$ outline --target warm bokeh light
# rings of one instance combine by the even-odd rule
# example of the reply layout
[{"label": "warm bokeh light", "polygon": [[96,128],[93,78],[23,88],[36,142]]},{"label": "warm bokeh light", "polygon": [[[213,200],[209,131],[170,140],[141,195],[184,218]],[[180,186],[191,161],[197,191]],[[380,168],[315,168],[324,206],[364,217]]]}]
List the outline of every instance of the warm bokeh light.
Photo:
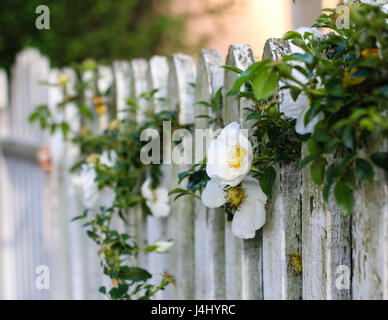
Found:
[{"label": "warm bokeh light", "polygon": [[[193,44],[197,43],[203,38],[210,37],[206,47],[218,49],[225,57],[230,43],[244,43],[252,46],[256,58],[260,58],[262,54],[262,50],[267,39],[273,37],[281,37],[286,31],[302,26],[310,26],[318,16],[321,8],[328,7],[335,7],[337,0],[297,0],[295,5],[291,0],[215,0],[211,0],[204,2],[196,0],[175,0],[174,9],[179,13],[185,12],[188,16],[188,41]],[[217,14],[203,14],[207,7],[212,7],[223,4],[227,4],[226,8]]]}]

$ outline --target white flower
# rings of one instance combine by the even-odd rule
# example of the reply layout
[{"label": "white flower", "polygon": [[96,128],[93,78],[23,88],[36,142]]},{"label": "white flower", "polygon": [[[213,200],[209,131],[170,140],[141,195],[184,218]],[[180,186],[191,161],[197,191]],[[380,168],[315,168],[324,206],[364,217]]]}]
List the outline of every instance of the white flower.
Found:
[{"label": "white flower", "polygon": [[[302,92],[298,97],[296,101],[293,100],[291,96],[290,89],[282,89],[280,92],[282,96],[282,100],[280,104],[279,110],[285,114],[285,116],[293,119],[297,119],[295,128],[296,132],[302,135],[312,133],[316,124],[323,119],[323,115],[324,114],[320,113],[310,120],[306,126],[304,123],[305,116],[308,111],[310,107],[310,103],[308,98],[306,94]],[[304,84],[307,84],[308,80],[304,75],[297,70],[293,69],[292,76],[298,81]],[[314,28],[309,28],[303,27],[296,30],[303,36],[307,32],[313,33],[315,35],[322,35],[318,30]],[[296,46],[290,42],[291,49],[292,53],[299,53],[304,54],[305,52],[300,48]],[[298,61],[292,60],[291,64],[295,66],[299,65],[303,65],[303,63]],[[299,87],[301,86],[295,82],[291,81],[287,81],[287,83],[294,86]],[[280,82],[280,86],[282,86],[286,83]]]},{"label": "white flower", "polygon": [[105,150],[101,155],[99,158],[99,163],[106,166],[110,168],[113,168],[115,164],[118,159],[118,155],[117,154],[114,150],[109,151],[109,152]]},{"label": "white flower", "polygon": [[102,94],[106,94],[104,93],[111,87],[113,80],[113,76],[111,68],[107,66],[99,66],[98,71],[98,78],[97,83],[98,81],[98,88]]},{"label": "white flower", "polygon": [[146,199],[146,204],[151,211],[152,215],[157,218],[164,217],[168,216],[170,211],[170,207],[168,203],[169,201],[168,195],[168,191],[166,188],[158,187],[155,189],[152,188],[151,183],[151,179],[148,178],[143,184],[141,188],[141,192],[142,196]]},{"label": "white flower", "polygon": [[238,185],[249,172],[251,168],[253,157],[253,153],[251,144],[244,134],[240,131],[240,126],[237,122],[232,122],[222,130],[220,135],[210,143],[207,156],[207,164],[206,169],[207,173],[210,178],[219,180],[221,184],[226,185],[234,186]]},{"label": "white flower", "polygon": [[85,206],[93,212],[97,212],[101,206],[107,209],[113,206],[116,196],[114,189],[106,186],[101,189],[99,189],[97,184],[95,180],[96,178],[96,174],[94,166],[90,164],[83,164],[81,172],[80,181],[83,193],[83,201]]},{"label": "white flower", "polygon": [[242,181],[241,185],[234,187],[226,187],[221,184],[219,180],[212,179],[208,183],[202,194],[202,200],[203,204],[210,208],[217,208],[227,203],[231,208],[236,209],[232,223],[232,230],[235,236],[244,239],[250,239],[255,237],[255,232],[264,225],[266,218],[265,206],[267,199],[267,197],[262,190],[257,180],[251,177],[247,176]]},{"label": "white flower", "polygon": [[155,246],[157,246],[157,249],[155,251],[159,253],[163,253],[170,249],[173,245],[174,244],[172,240],[166,241],[165,241],[160,240],[155,242]]}]

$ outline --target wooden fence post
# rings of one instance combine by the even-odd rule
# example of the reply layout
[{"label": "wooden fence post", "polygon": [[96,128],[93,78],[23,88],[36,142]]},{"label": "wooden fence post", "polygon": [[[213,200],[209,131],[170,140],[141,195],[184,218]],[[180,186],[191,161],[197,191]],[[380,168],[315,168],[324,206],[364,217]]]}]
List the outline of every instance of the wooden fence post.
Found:
[{"label": "wooden fence post", "polygon": [[[171,251],[169,271],[176,277],[177,283],[171,298],[180,299],[194,299],[195,295],[195,268],[194,245],[194,200],[190,198],[180,198],[172,204],[171,211],[168,221],[168,229],[169,237],[173,239],[175,244]],[[168,100],[171,110],[177,111],[180,125],[188,125],[194,123],[194,89],[192,85],[195,81],[196,77],[196,73],[194,61],[190,56],[182,54],[174,54],[170,66],[168,94]],[[177,178],[179,173],[188,169],[191,165],[174,163],[174,158],[171,169],[172,173],[169,191],[178,187]],[[184,145],[192,137],[186,136],[181,139]],[[172,142],[173,154],[177,147]],[[190,152],[193,150],[184,150],[184,152]]]},{"label": "wooden fence post", "polygon": [[[157,113],[167,109],[166,98],[167,100],[168,75],[169,69],[168,58],[161,56],[154,56],[149,61],[147,78],[149,91],[150,90],[158,89],[154,96],[155,100],[151,103],[153,103],[155,113]],[[168,240],[167,227],[167,218],[158,218],[151,216],[147,216],[147,234],[148,244],[151,245],[160,240]],[[158,284],[162,279],[163,272],[168,271],[168,267],[169,253],[160,254],[152,251],[148,256],[148,269],[153,276],[154,284]],[[161,187],[169,188],[168,187],[170,176],[170,165],[163,165],[162,163],[161,168],[163,175],[161,182]],[[156,296],[157,299],[168,299],[169,286],[166,290],[158,292]]]},{"label": "wooden fence post", "polygon": [[[201,200],[195,198],[195,257],[196,265],[195,272],[196,294],[195,298],[200,300],[205,299],[225,299],[225,265],[224,228],[225,212],[221,209],[210,209],[204,206]],[[222,55],[216,50],[203,49],[200,54],[197,76],[195,102],[196,100],[195,111],[196,116],[206,115],[216,117],[210,108],[197,103],[200,101],[205,101],[212,104],[216,93],[222,87],[224,78],[223,60]],[[205,118],[195,118],[195,129],[217,129],[215,125],[209,126],[209,120]],[[203,142],[203,137],[195,136],[196,139],[201,138],[202,142],[198,145],[203,146],[198,152],[206,150],[210,141]],[[199,141],[195,140],[196,151],[197,153],[197,145]],[[196,162],[203,159],[195,159]],[[206,156],[205,152],[202,156]]]},{"label": "wooden fence post", "polygon": [[120,120],[124,119],[126,113],[121,111],[127,108],[126,100],[130,95],[130,72],[129,63],[126,61],[113,61],[114,85],[114,96],[116,108],[116,119]]},{"label": "wooden fence post", "polygon": [[[88,269],[88,264],[96,263],[97,249],[95,248],[89,249],[90,254],[88,254],[88,242],[93,241],[87,237],[85,229],[81,225],[85,222],[79,221],[71,221],[73,218],[82,214],[84,209],[82,201],[82,191],[78,175],[70,174],[70,169],[79,157],[80,151],[78,146],[69,141],[65,145],[65,162],[62,169],[64,173],[65,178],[63,182],[65,186],[66,192],[64,200],[66,204],[66,219],[68,224],[69,252],[71,280],[71,295],[72,299],[80,299],[101,298],[94,292],[90,295],[91,292],[94,288],[88,290],[88,281],[95,281],[97,287],[99,279],[93,277],[96,275]],[[69,123],[71,132],[80,132],[81,128],[81,120],[78,108],[74,103],[67,103],[65,111],[65,120]],[[74,94],[73,86],[76,81],[76,74],[74,70],[66,67],[63,71],[70,79],[68,84],[69,94]],[[91,261],[88,259],[94,249],[94,255]]]},{"label": "wooden fence post", "polygon": [[[250,240],[243,240],[236,237],[233,234],[230,221],[225,221],[225,262],[226,284],[226,299],[250,299],[254,300],[263,298],[262,260],[262,231],[257,232],[256,237]],[[245,120],[247,114],[246,108],[252,105],[244,98],[238,99],[234,96],[230,96],[225,98],[224,111],[224,126],[234,121],[239,122],[242,128],[249,129]],[[253,53],[249,45],[231,45],[229,48],[226,64],[245,70],[254,62]],[[237,74],[229,70],[225,70],[224,93],[224,97],[229,92],[238,76]]]},{"label": "wooden fence post", "polygon": [[[302,253],[303,275],[303,299],[344,300],[352,298],[350,288],[348,290],[338,289],[336,285],[338,267],[344,266],[350,270],[351,266],[351,248],[350,217],[344,217],[339,210],[332,195],[326,204],[322,197],[322,188],[314,183],[310,176],[310,166],[308,165],[302,169]],[[303,144],[302,151],[302,159],[308,154],[307,147]]]},{"label": "wooden fence post", "polygon": [[[388,174],[381,169],[374,167],[375,171],[375,175],[372,184],[361,184],[355,194],[355,212],[352,216],[352,268],[352,289],[353,299],[388,300]],[[376,137],[370,139],[367,149],[369,154],[373,154],[375,152],[388,151],[388,142]],[[345,276],[350,273],[350,268],[341,271]]]},{"label": "wooden fence post", "polygon": [[[71,299],[71,279],[69,253],[68,224],[66,194],[67,194],[66,177],[69,173],[66,166],[66,144],[63,138],[61,130],[57,130],[54,135],[49,138],[49,147],[52,167],[48,180],[49,187],[48,190],[49,194],[47,195],[50,200],[50,205],[49,212],[46,216],[45,226],[46,242],[48,249],[48,259],[51,275],[51,299]],[[57,104],[63,102],[63,92],[61,87],[51,86],[48,89],[48,106],[57,122],[65,121],[65,113],[60,113],[57,108]],[[51,83],[57,83],[60,71],[56,69],[50,71],[50,74],[47,80]]]},{"label": "wooden fence post", "polygon": [[[49,204],[46,195],[48,190],[47,177],[38,167],[35,158],[25,158],[17,152],[13,155],[7,155],[6,159],[7,167],[10,177],[9,181],[10,195],[8,200],[12,203],[12,210],[7,214],[12,214],[12,224],[8,227],[12,229],[15,252],[16,277],[14,285],[17,293],[16,298],[42,299],[51,297],[48,290],[38,290],[35,284],[36,274],[36,268],[41,265],[47,265],[47,252],[45,246],[44,220],[48,213]],[[11,96],[11,117],[10,130],[21,147],[23,143],[32,143],[34,150],[43,142],[46,135],[28,124],[27,119],[30,112],[39,104],[47,104],[48,94],[47,86],[43,86],[40,82],[48,80],[49,66],[48,59],[44,57],[35,49],[26,49],[17,55],[15,64],[12,69]]]},{"label": "wooden fence post", "polygon": [[[301,259],[301,253],[302,249],[301,244],[302,235],[301,214],[301,198],[300,194],[301,182],[301,173],[298,169],[298,163],[276,165],[277,176],[272,193],[272,198],[268,201],[266,222],[263,228],[263,279],[264,299],[273,300],[277,300],[302,299],[302,275],[293,270],[298,259]],[[263,59],[269,59],[275,61],[285,55],[291,54],[289,42],[280,41],[280,39],[269,39],[266,43],[263,54]]]},{"label": "wooden fence post", "polygon": [[[0,217],[0,299],[14,299],[16,295],[15,285],[16,281],[15,250],[13,238],[12,219],[10,199],[10,179],[3,148],[0,141]],[[5,70],[0,69],[0,139],[8,135],[9,135],[8,128],[9,96],[7,75]]]},{"label": "wooden fence post", "polygon": [[[148,64],[145,59],[134,59],[130,61],[130,97],[138,102],[141,111],[146,111],[148,107],[148,102],[144,99],[139,99],[141,94],[149,91],[147,80]],[[144,215],[140,206],[139,206],[131,210],[130,209],[128,220],[131,225],[133,231],[136,236],[138,244],[142,247],[147,246],[147,218],[145,214]],[[144,123],[145,117],[142,112],[138,112],[135,114],[129,112],[128,116],[135,116],[138,124]],[[147,265],[147,253],[140,252],[138,261],[140,265],[146,267]],[[144,176],[138,178],[139,179],[137,188],[141,188],[144,178]]]}]

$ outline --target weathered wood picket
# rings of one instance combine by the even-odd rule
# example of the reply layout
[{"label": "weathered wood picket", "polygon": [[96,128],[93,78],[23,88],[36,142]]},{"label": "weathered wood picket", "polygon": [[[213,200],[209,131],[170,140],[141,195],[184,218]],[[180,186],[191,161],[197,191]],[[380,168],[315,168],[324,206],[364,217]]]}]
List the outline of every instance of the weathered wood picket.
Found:
[{"label": "weathered wood picket", "polygon": [[[221,209],[207,209],[198,199],[182,198],[171,204],[171,212],[168,218],[145,216],[139,207],[128,212],[129,225],[118,219],[114,224],[121,232],[127,228],[135,233],[140,245],[152,244],[157,240],[174,239],[174,245],[168,254],[151,253],[139,255],[139,265],[146,267],[160,279],[162,272],[167,271],[175,277],[177,283],[157,295],[162,299],[388,299],[388,177],[381,171],[376,171],[374,185],[358,187],[356,211],[352,217],[342,217],[333,200],[328,205],[323,201],[320,188],[311,181],[308,167],[299,172],[297,163],[277,167],[278,174],[272,197],[267,204],[267,222],[253,240],[245,241],[234,237],[231,231],[231,223]],[[79,181],[67,172],[78,156],[79,150],[70,143],[65,143],[59,135],[49,136],[27,122],[28,115],[38,104],[46,104],[52,109],[62,98],[60,90],[39,84],[40,80],[56,80],[59,72],[66,72],[73,82],[76,74],[70,68],[50,70],[48,60],[35,49],[26,49],[18,55],[8,83],[5,71],[0,72],[0,298],[49,299],[99,299],[98,286],[110,283],[100,269],[97,248],[85,234],[79,223],[69,221],[83,211]],[[209,119],[195,117],[204,114],[214,116],[211,109],[195,103],[201,101],[212,102],[218,89],[223,87],[224,99],[223,125],[236,121],[249,131],[250,123],[245,121],[249,101],[226,96],[237,76],[234,72],[220,68],[225,63],[245,70],[254,60],[251,48],[246,45],[231,45],[225,61],[218,51],[205,49],[200,52],[197,69],[191,56],[176,53],[171,59],[157,55],[149,60],[115,61],[112,68],[105,66],[100,69],[104,88],[113,86],[111,93],[117,109],[99,124],[102,130],[114,115],[119,119],[130,116],[142,122],[141,114],[130,114],[121,111],[126,108],[125,98],[138,99],[142,92],[157,89],[156,111],[176,110],[181,126],[193,125],[197,129],[209,129]],[[275,60],[292,51],[290,45],[277,39],[269,39],[266,44],[263,57]],[[161,184],[170,189],[178,186],[177,174],[187,169],[187,165],[176,163],[163,165],[164,177]],[[171,134],[173,140],[195,145],[195,149],[203,149],[210,141],[193,140],[184,129]],[[81,124],[75,105],[69,105],[64,114],[55,116],[66,118],[74,130],[80,130]],[[48,266],[50,271],[50,289],[37,289],[38,266]],[[51,151],[51,168],[42,169],[43,164],[36,161],[46,147]],[[381,141],[374,139],[368,148],[382,147]],[[150,107],[144,99],[139,106],[144,110]],[[193,153],[185,153],[191,160],[200,161]],[[163,157],[170,160],[172,155],[166,152]]]}]

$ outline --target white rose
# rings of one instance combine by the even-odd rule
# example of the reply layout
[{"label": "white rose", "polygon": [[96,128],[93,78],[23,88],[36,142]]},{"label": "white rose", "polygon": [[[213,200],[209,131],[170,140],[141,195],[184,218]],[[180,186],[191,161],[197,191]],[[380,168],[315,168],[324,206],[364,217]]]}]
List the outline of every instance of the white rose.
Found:
[{"label": "white rose", "polygon": [[207,156],[207,161],[206,172],[210,178],[219,180],[221,184],[226,185],[235,186],[239,184],[242,180],[250,171],[252,165],[253,153],[251,144],[245,135],[241,132],[239,123],[232,122],[223,129],[218,137],[210,143]]},{"label": "white rose", "polygon": [[216,208],[226,204],[235,209],[237,209],[233,217],[232,226],[232,231],[235,236],[244,239],[250,239],[255,237],[255,232],[264,225],[266,218],[265,203],[266,205],[267,198],[256,179],[247,176],[242,181],[241,185],[234,187],[226,187],[221,184],[219,180],[212,179],[208,183],[202,194],[202,201],[204,205],[210,208]]},{"label": "white rose", "polygon": [[95,180],[96,178],[96,174],[94,166],[90,164],[89,165],[83,164],[81,173],[80,177],[80,181],[83,193],[83,202],[86,207],[92,212],[97,212],[101,206],[107,209],[112,207],[114,203],[116,196],[115,191],[111,188],[106,186],[101,189],[99,189],[97,184]]},{"label": "white rose", "polygon": [[99,158],[99,163],[106,166],[110,168],[113,168],[115,164],[118,159],[118,157],[117,153],[113,150],[112,150],[109,152],[105,150],[101,155]]},{"label": "white rose", "polygon": [[[304,118],[310,107],[310,103],[308,98],[306,94],[302,92],[298,97],[296,101],[293,100],[291,96],[290,89],[283,89],[279,92],[282,96],[282,100],[280,104],[279,110],[285,114],[285,116],[297,120],[296,123],[295,129],[297,133],[302,135],[314,132],[315,125],[324,118],[322,113],[317,114],[306,126],[304,123]],[[304,84],[308,84],[308,79],[304,75],[298,71],[294,69],[292,72],[292,76],[298,81]],[[309,28],[303,27],[296,30],[303,36],[307,32],[313,33],[315,35],[322,35],[318,30],[314,28]],[[305,52],[300,48],[294,45],[290,42],[291,49],[292,53],[299,53],[304,54]],[[299,65],[303,65],[303,63],[298,61],[291,61],[291,64],[295,66]],[[287,83],[294,86],[299,87],[301,86],[295,82],[291,81],[287,81]],[[284,86],[286,84],[284,82],[280,82],[280,86]]]},{"label": "white rose", "polygon": [[173,240],[165,241],[160,240],[155,242],[155,246],[157,246],[157,249],[155,251],[159,253],[163,253],[167,251],[173,246]]},{"label": "white rose", "polygon": [[158,218],[163,217],[168,217],[170,210],[168,194],[168,190],[166,188],[160,187],[153,189],[151,185],[151,179],[148,178],[143,184],[141,188],[141,192],[142,196],[146,199],[146,204],[150,210],[153,216]]}]

